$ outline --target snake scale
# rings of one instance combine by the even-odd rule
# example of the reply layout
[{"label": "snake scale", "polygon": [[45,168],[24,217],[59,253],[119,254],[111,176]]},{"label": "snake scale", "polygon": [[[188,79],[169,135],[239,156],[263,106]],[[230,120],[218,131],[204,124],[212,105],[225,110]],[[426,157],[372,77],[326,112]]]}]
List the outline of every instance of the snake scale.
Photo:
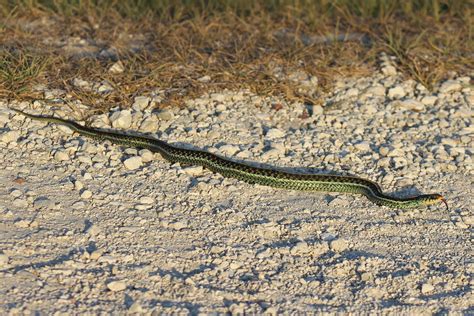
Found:
[{"label": "snake scale", "polygon": [[147,149],[153,152],[161,154],[163,158],[173,163],[177,162],[189,165],[198,165],[229,178],[234,178],[248,183],[257,184],[279,188],[304,191],[316,191],[350,193],[363,195],[376,204],[399,209],[410,209],[442,202],[449,208],[445,199],[441,194],[425,194],[404,198],[398,198],[385,194],[377,183],[358,177],[334,175],[293,173],[271,168],[257,167],[244,163],[233,161],[205,151],[192,149],[179,148],[160,140],[147,137],[129,135],[117,132],[111,132],[83,126],[75,122],[50,116],[42,116],[29,114],[14,108],[13,110],[31,119],[35,120],[64,125],[81,135],[100,141],[107,140],[116,144]]}]

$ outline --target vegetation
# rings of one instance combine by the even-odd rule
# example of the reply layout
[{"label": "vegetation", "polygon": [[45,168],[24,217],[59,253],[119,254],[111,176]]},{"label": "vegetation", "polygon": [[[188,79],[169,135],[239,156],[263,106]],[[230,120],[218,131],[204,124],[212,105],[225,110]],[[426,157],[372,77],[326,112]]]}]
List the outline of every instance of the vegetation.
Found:
[{"label": "vegetation", "polygon": [[[158,88],[167,92],[163,105],[181,104],[182,99],[215,90],[246,88],[263,95],[273,94],[282,95],[291,100],[318,103],[319,94],[303,94],[288,75],[301,70],[318,78],[320,91],[329,88],[334,80],[341,76],[358,76],[370,73],[374,68],[382,51],[396,57],[397,66],[403,73],[430,88],[438,81],[454,74],[471,74],[473,69],[472,6],[468,1],[426,0],[401,1],[389,0],[271,0],[263,1],[241,0],[138,0],[134,1],[96,0],[28,0],[16,1],[0,0],[0,98],[14,98],[23,100],[38,98],[37,84],[63,90],[85,103],[103,110],[116,105],[127,106],[134,96],[148,93]],[[113,91],[99,93],[79,87],[73,83],[75,78],[100,83],[106,83],[114,87]],[[109,72],[110,67],[120,61],[123,72]]]}]

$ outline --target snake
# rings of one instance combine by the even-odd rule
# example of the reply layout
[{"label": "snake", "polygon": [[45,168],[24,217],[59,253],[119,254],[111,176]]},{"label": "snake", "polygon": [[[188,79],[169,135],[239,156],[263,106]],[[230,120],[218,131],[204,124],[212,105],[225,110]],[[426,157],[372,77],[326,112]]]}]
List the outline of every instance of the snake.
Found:
[{"label": "snake", "polygon": [[198,165],[213,172],[218,173],[225,177],[237,179],[247,183],[291,190],[306,191],[316,191],[346,193],[362,195],[375,204],[398,209],[412,209],[430,205],[441,202],[449,209],[446,199],[441,194],[424,194],[408,197],[400,198],[385,194],[377,183],[366,179],[354,176],[326,174],[314,174],[289,172],[280,168],[254,166],[247,162],[238,162],[203,150],[182,148],[158,139],[145,136],[137,136],[119,132],[93,128],[81,125],[73,121],[51,116],[33,115],[17,109],[11,109],[33,120],[63,125],[82,136],[98,141],[107,141],[119,145],[144,149],[160,154],[163,158],[172,163],[179,163],[183,165]]}]

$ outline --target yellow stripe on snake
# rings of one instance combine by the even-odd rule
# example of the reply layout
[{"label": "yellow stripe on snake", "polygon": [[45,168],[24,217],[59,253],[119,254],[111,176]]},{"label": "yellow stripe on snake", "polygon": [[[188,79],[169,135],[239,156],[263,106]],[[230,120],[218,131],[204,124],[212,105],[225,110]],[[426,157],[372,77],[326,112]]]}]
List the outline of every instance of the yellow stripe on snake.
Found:
[{"label": "yellow stripe on snake", "polygon": [[139,136],[127,135],[122,133],[105,131],[83,126],[75,122],[50,116],[41,116],[29,114],[13,108],[13,110],[34,120],[42,121],[67,126],[73,131],[90,138],[100,141],[107,140],[117,144],[147,149],[160,154],[168,161],[202,166],[225,177],[234,178],[248,183],[257,184],[279,188],[304,191],[313,191],[336,192],[359,194],[366,196],[369,200],[379,205],[387,206],[392,208],[405,209],[420,207],[442,202],[448,207],[446,200],[439,194],[426,194],[403,198],[397,198],[385,194],[377,183],[357,177],[333,175],[293,173],[271,168],[256,167],[243,163],[233,161],[205,151],[180,148],[160,140]]}]

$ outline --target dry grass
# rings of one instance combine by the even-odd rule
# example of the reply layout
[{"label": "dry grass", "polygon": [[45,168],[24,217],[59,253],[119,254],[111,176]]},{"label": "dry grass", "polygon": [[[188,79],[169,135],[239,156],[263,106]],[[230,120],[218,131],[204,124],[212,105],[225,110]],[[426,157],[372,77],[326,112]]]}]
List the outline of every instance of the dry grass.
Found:
[{"label": "dry grass", "polygon": [[[72,97],[92,106],[104,110],[116,105],[127,106],[134,96],[145,94],[158,88],[167,92],[163,104],[178,105],[185,98],[209,91],[246,88],[263,95],[284,95],[287,99],[315,103],[320,102],[318,93],[301,92],[295,82],[288,79],[288,74],[298,70],[317,76],[322,90],[327,89],[338,76],[357,76],[372,72],[378,54],[383,51],[396,56],[400,70],[429,88],[451,72],[468,73],[473,70],[472,13],[469,3],[432,0],[422,0],[407,2],[375,0],[342,0],[338,1],[282,0],[264,1],[260,4],[245,0],[227,1],[223,0],[195,1],[176,0],[160,1],[107,1],[14,1],[0,0],[1,30],[0,97],[22,99],[37,98],[36,84],[64,90]],[[99,93],[79,88],[73,84],[74,77],[93,82],[106,82],[115,88],[112,92]],[[370,39],[370,45],[363,41],[332,41],[322,44],[318,39],[356,33],[363,34]],[[119,59],[125,70],[117,75],[107,70]],[[209,81],[201,80],[208,75]]]}]

